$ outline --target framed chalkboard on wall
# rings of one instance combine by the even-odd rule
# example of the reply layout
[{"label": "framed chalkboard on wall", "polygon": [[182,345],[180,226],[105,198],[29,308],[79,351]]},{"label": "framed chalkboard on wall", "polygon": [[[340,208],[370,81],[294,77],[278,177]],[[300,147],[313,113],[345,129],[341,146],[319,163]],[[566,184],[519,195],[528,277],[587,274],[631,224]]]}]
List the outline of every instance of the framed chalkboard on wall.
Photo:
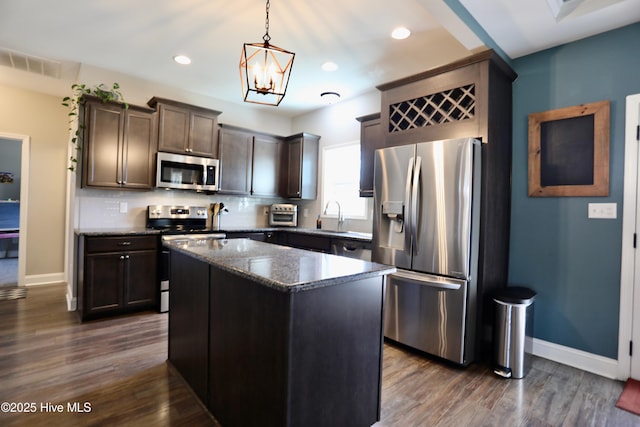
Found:
[{"label": "framed chalkboard on wall", "polygon": [[530,197],[568,196],[609,196],[609,166],[610,102],[606,100],[597,102],[537,113],[529,114],[528,193]]}]

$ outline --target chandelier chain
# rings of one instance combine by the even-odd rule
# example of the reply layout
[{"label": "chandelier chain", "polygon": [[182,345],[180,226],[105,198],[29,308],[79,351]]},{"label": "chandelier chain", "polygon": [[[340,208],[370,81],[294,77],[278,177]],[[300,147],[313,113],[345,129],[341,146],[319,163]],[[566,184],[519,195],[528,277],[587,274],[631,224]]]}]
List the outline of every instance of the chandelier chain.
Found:
[{"label": "chandelier chain", "polygon": [[270,1],[268,0],[266,2],[266,11],[265,30],[265,34],[263,37],[264,42],[268,44],[271,38],[269,35],[269,17]]}]

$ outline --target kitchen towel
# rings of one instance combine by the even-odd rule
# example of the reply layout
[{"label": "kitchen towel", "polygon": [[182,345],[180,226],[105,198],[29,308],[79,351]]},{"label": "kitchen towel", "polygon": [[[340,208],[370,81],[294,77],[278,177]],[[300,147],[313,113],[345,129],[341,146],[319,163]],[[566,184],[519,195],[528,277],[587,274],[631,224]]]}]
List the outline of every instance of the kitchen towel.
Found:
[{"label": "kitchen towel", "polygon": [[629,378],[626,383],[624,388],[616,404],[616,407],[633,413],[640,416],[640,381]]}]

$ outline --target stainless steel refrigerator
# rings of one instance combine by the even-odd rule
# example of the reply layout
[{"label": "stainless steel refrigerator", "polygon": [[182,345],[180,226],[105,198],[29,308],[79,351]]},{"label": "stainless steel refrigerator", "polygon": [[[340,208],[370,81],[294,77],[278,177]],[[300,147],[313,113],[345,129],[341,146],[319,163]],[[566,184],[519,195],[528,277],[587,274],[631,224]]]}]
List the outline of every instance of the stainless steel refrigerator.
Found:
[{"label": "stainless steel refrigerator", "polygon": [[477,294],[481,150],[480,141],[468,138],[434,141],[377,150],[375,154],[374,203],[372,261],[393,265],[398,268],[397,273],[388,276],[386,291],[384,333],[387,338],[465,366],[474,360],[474,353]]}]

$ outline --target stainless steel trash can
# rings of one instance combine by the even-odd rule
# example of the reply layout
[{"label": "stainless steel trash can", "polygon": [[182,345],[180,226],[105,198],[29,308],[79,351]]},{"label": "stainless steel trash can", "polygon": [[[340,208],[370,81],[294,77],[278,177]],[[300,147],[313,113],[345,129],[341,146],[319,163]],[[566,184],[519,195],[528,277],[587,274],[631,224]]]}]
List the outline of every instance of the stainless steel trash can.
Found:
[{"label": "stainless steel trash can", "polygon": [[524,378],[530,367],[530,357],[531,349],[526,347],[532,342],[525,337],[533,337],[533,324],[534,302],[536,293],[530,289],[523,287],[508,287],[496,293],[493,298],[496,305],[494,330],[495,364],[494,372],[498,375],[507,378]]}]

